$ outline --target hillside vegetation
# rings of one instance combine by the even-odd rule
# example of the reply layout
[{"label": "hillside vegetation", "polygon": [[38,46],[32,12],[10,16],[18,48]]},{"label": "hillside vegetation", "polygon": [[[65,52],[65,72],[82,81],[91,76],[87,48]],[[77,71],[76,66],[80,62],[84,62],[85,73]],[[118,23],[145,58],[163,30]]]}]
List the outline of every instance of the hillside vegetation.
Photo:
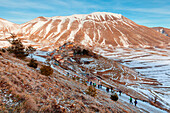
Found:
[{"label": "hillside vegetation", "polygon": [[[29,59],[20,60],[6,53],[1,52],[0,59],[0,96],[1,100],[0,101],[0,112],[8,112],[6,111],[13,112],[63,112],[104,112],[141,112],[137,108],[127,103],[123,103],[120,101],[115,102],[111,100],[109,96],[104,92],[97,90],[97,94],[96,97],[93,97],[85,93],[85,92],[88,87],[82,83],[76,80],[74,80],[69,77],[63,75],[55,70],[54,71],[53,75],[49,76],[41,75],[39,70],[32,68],[27,65]],[[39,61],[38,69],[43,64]]]}]

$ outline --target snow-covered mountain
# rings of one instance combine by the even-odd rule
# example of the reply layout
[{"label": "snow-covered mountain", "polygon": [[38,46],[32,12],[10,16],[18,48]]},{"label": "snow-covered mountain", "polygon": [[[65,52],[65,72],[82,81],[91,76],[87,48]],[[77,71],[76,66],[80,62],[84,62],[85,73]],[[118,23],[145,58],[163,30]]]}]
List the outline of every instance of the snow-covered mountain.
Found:
[{"label": "snow-covered mountain", "polygon": [[8,21],[4,19],[0,18],[0,31],[2,32],[3,30],[4,34],[6,32],[10,32],[19,28],[19,25]]},{"label": "snow-covered mountain", "polygon": [[[17,98],[11,98],[10,92],[4,92],[3,88],[7,89],[5,85],[9,85],[15,87],[10,91],[17,91],[11,94],[17,97],[18,94],[21,99],[28,100],[33,99],[33,104],[28,101],[23,108],[30,105],[35,110],[47,109],[49,104],[53,105],[53,98],[62,107],[72,111],[78,108],[84,112],[89,112],[95,110],[101,112],[110,111],[131,112],[135,111],[136,112],[169,112],[169,76],[169,72],[170,38],[154,30],[154,29],[139,25],[127,18],[119,14],[100,12],[84,15],[80,15],[48,17],[39,17],[26,23],[20,25],[9,22],[3,19],[0,19],[0,47],[7,47],[10,45],[5,38],[9,38],[12,32],[21,38],[24,45],[31,45],[42,50],[50,50],[51,49],[57,52],[54,57],[61,62],[57,66],[55,61],[51,61],[54,72],[54,76],[46,77],[40,74],[38,69],[35,70],[27,66],[27,62],[22,61],[15,58],[6,53],[0,53],[0,67],[2,71],[2,76],[0,76],[0,85],[5,86],[0,88],[0,97],[2,97],[4,102],[13,105],[19,104],[14,100]],[[85,73],[89,73],[102,80],[103,89],[99,90],[98,97],[94,100],[86,96],[84,92],[87,87],[81,84],[74,82],[71,77],[75,75],[84,79],[88,79],[84,75]],[[77,55],[75,59],[73,57],[73,51],[69,51],[68,47],[74,50],[74,46],[63,44],[66,42],[74,42],[75,46],[94,53],[94,55],[85,56]],[[117,91],[122,90],[123,95],[121,95],[118,103],[110,101],[110,93],[105,93],[105,88],[112,86]],[[35,59],[39,61],[39,69],[48,56],[44,51],[36,51],[34,57]],[[138,102],[137,108],[130,104],[128,104],[129,96],[139,99]],[[27,94],[33,95],[29,99],[19,92],[23,90]],[[55,90],[51,91],[51,89],[58,88],[56,92],[62,92],[55,98]],[[81,106],[76,106],[80,103],[76,99],[82,100]],[[92,51],[85,47],[93,47]],[[41,89],[43,93],[38,93],[36,92]],[[91,101],[91,100],[95,102],[90,105],[88,105]],[[87,105],[87,109],[83,109],[81,108]],[[36,102],[38,103],[35,107],[33,106]],[[139,46],[144,48],[134,48]],[[73,98],[70,99],[70,93]],[[93,57],[98,54],[97,58]],[[67,75],[68,71],[71,75]],[[49,91],[51,93],[44,94]],[[78,104],[71,103],[73,102],[79,103]],[[52,52],[47,54],[52,55]],[[67,104],[68,101],[72,104]],[[61,97],[65,94],[64,98]],[[163,46],[167,47],[159,48]],[[2,103],[0,99],[0,105]]]},{"label": "snow-covered mountain", "polygon": [[[115,46],[122,46],[126,47],[133,46],[151,46],[164,45],[168,44],[170,38],[160,33],[155,31],[154,29],[139,25],[129,19],[125,17],[120,14],[109,13],[103,12],[95,12],[95,13],[80,15],[65,16],[45,17],[39,17],[26,23],[20,25],[14,24],[10,22],[4,20],[0,20],[1,24],[1,28],[0,29],[1,33],[3,33],[5,28],[9,29],[4,31],[9,32],[17,34],[20,34],[20,36],[39,43],[52,46],[58,46],[68,41],[73,41],[80,44],[93,47],[98,46],[106,46],[110,47]],[[0,35],[3,36],[2,34]]]}]

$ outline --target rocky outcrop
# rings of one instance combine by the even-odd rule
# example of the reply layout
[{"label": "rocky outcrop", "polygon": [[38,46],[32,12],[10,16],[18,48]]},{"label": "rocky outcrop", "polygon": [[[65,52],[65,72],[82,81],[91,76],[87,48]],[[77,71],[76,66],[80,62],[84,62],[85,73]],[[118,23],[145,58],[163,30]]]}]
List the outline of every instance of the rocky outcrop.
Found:
[{"label": "rocky outcrop", "polygon": [[153,30],[154,28],[157,32],[161,32],[160,33],[165,35],[166,36],[170,37],[170,29],[161,27],[153,27]]}]

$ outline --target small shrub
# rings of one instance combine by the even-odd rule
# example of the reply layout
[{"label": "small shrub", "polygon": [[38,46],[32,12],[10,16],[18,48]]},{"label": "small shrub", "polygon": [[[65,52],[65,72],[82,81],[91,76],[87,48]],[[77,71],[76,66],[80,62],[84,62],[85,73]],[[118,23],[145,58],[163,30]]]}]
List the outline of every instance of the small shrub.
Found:
[{"label": "small shrub", "polygon": [[76,79],[78,82],[80,79],[80,77],[76,76],[75,80]]},{"label": "small shrub", "polygon": [[118,96],[116,92],[115,94],[111,95],[111,97],[110,98],[115,101],[119,100],[118,99]]},{"label": "small shrub", "polygon": [[82,52],[83,54],[84,55],[89,55],[89,51],[85,49],[84,48]]},{"label": "small shrub", "polygon": [[28,48],[26,48],[26,50],[28,53],[32,53],[36,51],[36,49],[31,46],[28,46]]},{"label": "small shrub", "polygon": [[53,73],[53,69],[49,66],[44,65],[40,68],[41,74],[48,76],[52,75]]},{"label": "small shrub", "polygon": [[24,103],[23,106],[26,111],[38,111],[38,107],[35,100],[31,97],[30,96],[28,97],[27,98]]},{"label": "small shrub", "polygon": [[6,52],[6,49],[2,48],[0,50],[1,51],[4,53]]},{"label": "small shrub", "polygon": [[37,61],[32,58],[28,64],[27,65],[36,69],[38,65]]},{"label": "small shrub", "polygon": [[71,78],[74,80],[76,80],[76,78],[74,77]]},{"label": "small shrub", "polygon": [[93,97],[97,96],[97,91],[95,87],[91,86],[90,85],[86,91],[86,94],[91,95]]}]

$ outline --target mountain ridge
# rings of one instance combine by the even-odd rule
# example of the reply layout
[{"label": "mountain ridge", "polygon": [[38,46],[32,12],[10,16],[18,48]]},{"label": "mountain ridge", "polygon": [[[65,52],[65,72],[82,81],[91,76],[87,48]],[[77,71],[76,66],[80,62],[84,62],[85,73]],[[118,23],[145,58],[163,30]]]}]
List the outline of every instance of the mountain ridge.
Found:
[{"label": "mountain ridge", "polygon": [[[38,17],[34,19],[23,24],[18,25],[16,29],[11,29],[7,30],[7,32],[11,32],[15,34],[22,34],[21,38],[22,37],[26,38],[37,43],[41,43],[47,45],[45,46],[51,45],[54,47],[58,47],[58,46],[63,44],[67,41],[71,41],[77,43],[79,43],[83,45],[93,47],[99,46],[116,47],[114,46],[122,47],[120,46],[127,47],[139,47],[164,45],[168,45],[169,37],[167,37],[157,32],[153,29],[148,27],[136,24],[136,23],[120,14],[101,12],[95,12],[95,13],[79,15],[64,16],[44,17]],[[9,26],[4,26],[7,27]]]}]

